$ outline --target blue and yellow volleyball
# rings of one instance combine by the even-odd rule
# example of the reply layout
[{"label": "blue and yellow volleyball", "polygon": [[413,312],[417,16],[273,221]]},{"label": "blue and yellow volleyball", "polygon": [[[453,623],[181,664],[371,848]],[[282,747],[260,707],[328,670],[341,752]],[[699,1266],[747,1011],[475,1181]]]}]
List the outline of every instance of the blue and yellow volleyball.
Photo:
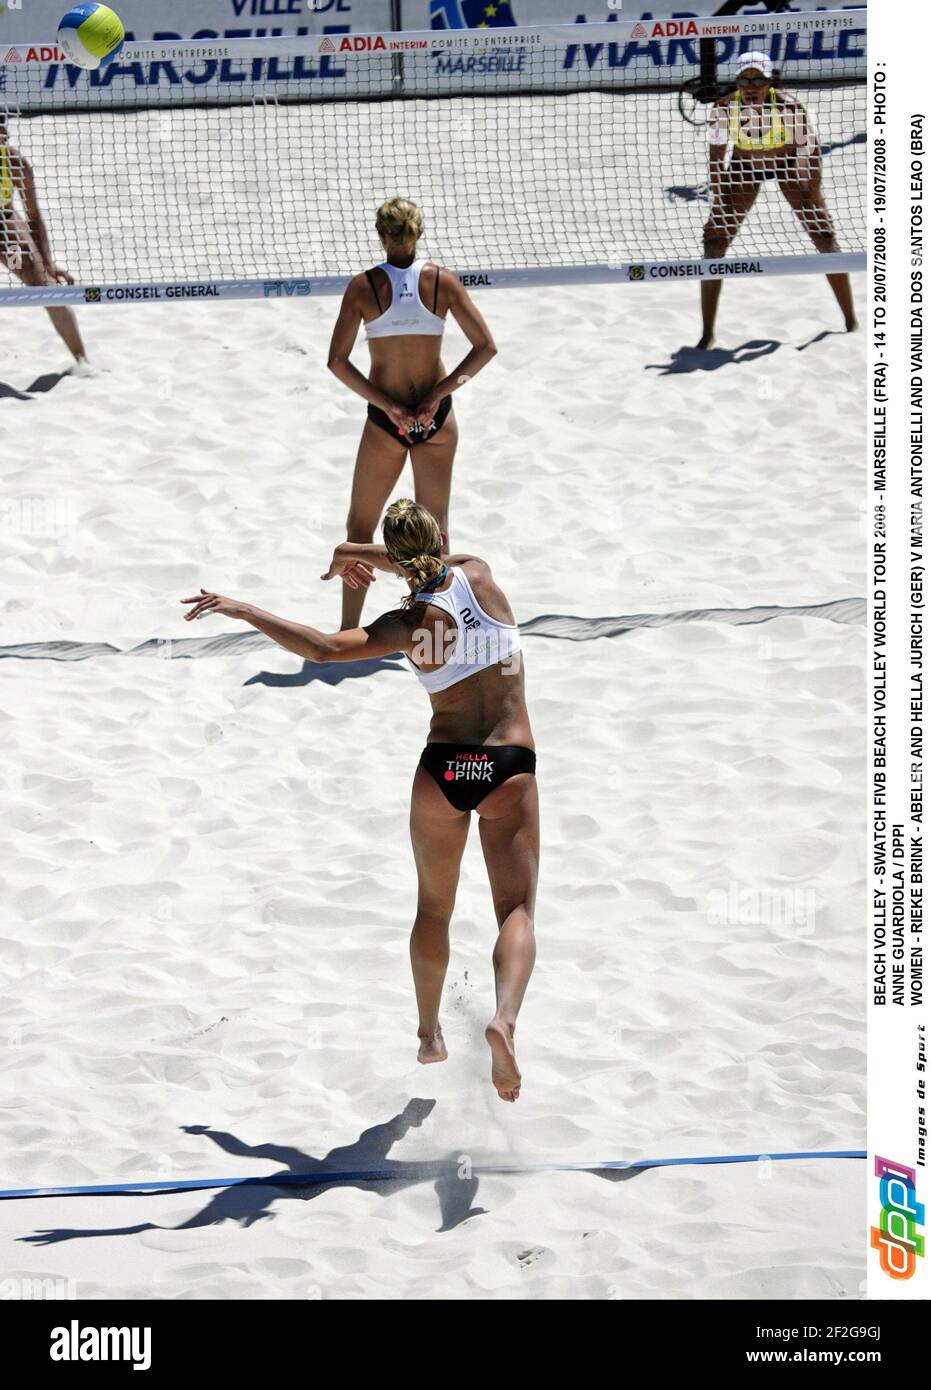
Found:
[{"label": "blue and yellow volleyball", "polygon": [[122,48],[125,37],[124,26],[118,15],[106,5],[95,3],[81,3],[70,9],[62,19],[57,32],[58,46],[65,54],[69,62],[85,69],[97,69],[111,62]]}]

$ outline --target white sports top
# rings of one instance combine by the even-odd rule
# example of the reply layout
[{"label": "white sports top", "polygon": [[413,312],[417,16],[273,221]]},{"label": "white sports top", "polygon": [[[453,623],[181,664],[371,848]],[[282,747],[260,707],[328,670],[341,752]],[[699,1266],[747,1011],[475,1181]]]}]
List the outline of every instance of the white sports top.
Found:
[{"label": "white sports top", "polygon": [[446,689],[487,667],[503,662],[521,651],[520,633],[518,625],[502,623],[487,615],[477,602],[468,580],[460,567],[452,566],[452,583],[443,591],[420,591],[415,599],[443,609],[455,619],[457,626],[456,640],[443,665],[431,672],[424,672],[411,662],[422,686],[432,694]]},{"label": "white sports top", "polygon": [[419,279],[427,259],[417,259],[408,267],[403,269],[386,262],[377,267],[388,276],[391,292],[391,303],[380,316],[363,324],[367,339],[416,334],[442,336],[445,329],[445,319],[430,311],[422,302],[419,290]]}]

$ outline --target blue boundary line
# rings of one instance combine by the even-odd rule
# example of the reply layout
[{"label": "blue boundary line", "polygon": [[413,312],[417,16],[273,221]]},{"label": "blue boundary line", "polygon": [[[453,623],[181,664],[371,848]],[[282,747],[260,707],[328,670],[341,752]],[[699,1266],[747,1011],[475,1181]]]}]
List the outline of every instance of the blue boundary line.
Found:
[{"label": "blue boundary line", "polygon": [[[284,1173],[259,1176],[130,1182],[0,1190],[0,1200],[72,1196],[143,1195],[247,1186],[282,1186],[331,1185],[359,1182],[398,1181],[434,1178],[458,1172],[456,1164],[400,1162],[394,1169],[319,1171],[307,1174]],[[667,1167],[777,1161],[828,1159],[866,1160],[867,1152],[858,1150],[768,1153],[632,1160],[615,1160],[591,1163],[558,1163],[533,1165],[477,1164],[470,1169],[474,1176],[512,1173],[631,1171]]]}]

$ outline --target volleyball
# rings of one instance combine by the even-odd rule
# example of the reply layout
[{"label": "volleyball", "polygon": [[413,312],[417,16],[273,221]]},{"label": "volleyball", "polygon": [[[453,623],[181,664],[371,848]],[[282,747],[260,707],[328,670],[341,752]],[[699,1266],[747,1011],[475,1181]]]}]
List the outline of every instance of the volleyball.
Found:
[{"label": "volleyball", "polygon": [[97,69],[112,61],[121,49],[125,38],[124,26],[118,15],[106,5],[95,3],[81,3],[70,9],[61,20],[57,34],[58,47],[66,54],[68,61],[84,69]]}]

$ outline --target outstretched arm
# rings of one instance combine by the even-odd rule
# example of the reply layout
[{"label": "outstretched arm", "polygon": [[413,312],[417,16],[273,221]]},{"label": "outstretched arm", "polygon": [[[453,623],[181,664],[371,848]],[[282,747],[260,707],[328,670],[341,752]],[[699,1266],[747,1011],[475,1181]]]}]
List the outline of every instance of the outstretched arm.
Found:
[{"label": "outstretched arm", "polygon": [[199,594],[180,602],[193,605],[184,618],[188,621],[213,613],[245,621],[286,649],[311,662],[346,661],[380,657],[400,651],[410,653],[413,649],[415,623],[407,611],[396,610],[383,615],[366,627],[327,634],[307,625],[280,618],[253,605],[202,589]]}]

